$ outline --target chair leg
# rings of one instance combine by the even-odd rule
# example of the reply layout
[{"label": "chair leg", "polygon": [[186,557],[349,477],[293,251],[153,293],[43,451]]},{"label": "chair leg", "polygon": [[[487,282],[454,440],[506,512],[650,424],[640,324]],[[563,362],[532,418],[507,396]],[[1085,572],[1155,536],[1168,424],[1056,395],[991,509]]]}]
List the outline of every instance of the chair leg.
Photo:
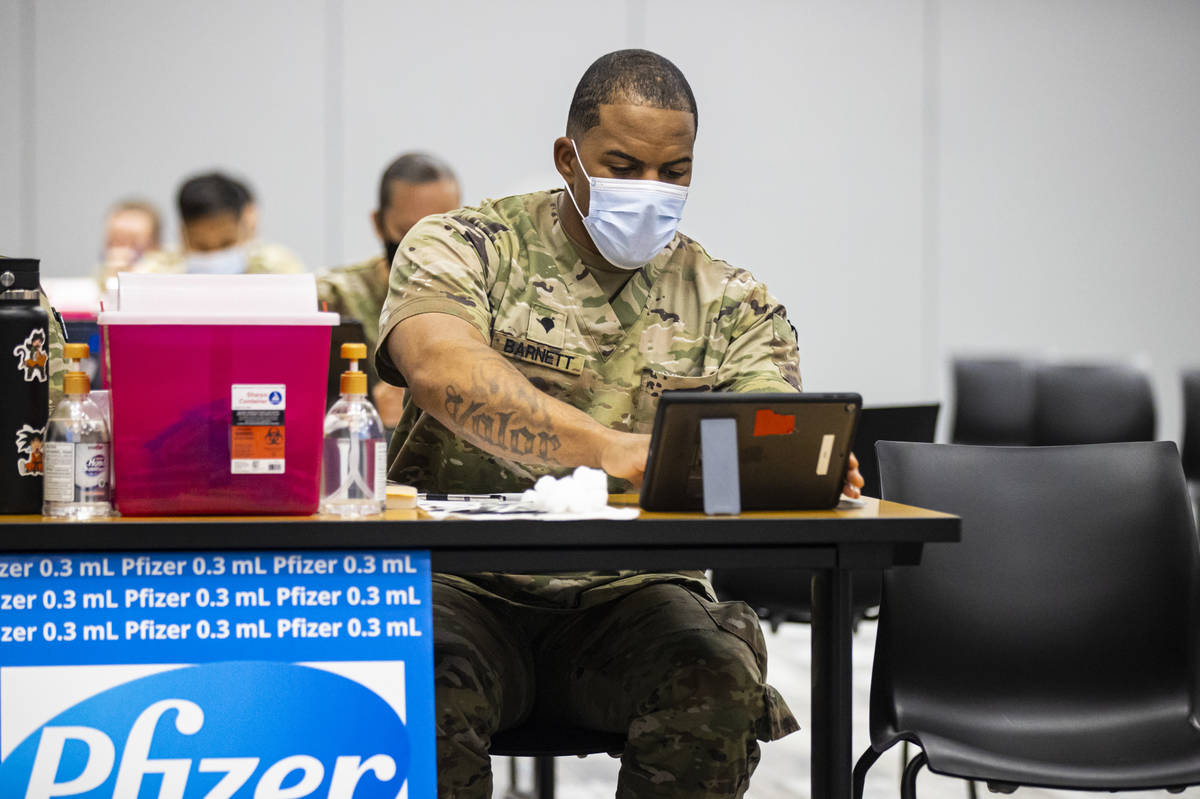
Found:
[{"label": "chair leg", "polygon": [[854,768],[852,785],[853,789],[853,799],[862,799],[865,788],[865,780],[867,773],[877,760],[881,756],[882,752],[877,751],[873,748],[868,748],[859,759]]},{"label": "chair leg", "polygon": [[555,799],[555,760],[554,756],[539,755],[534,758],[534,789],[537,799]]},{"label": "chair leg", "polygon": [[977,788],[976,783],[972,780],[968,780],[967,783],[968,795],[968,799],[978,799]]},{"label": "chair leg", "polygon": [[908,763],[905,767],[902,778],[901,791],[901,799],[917,799],[916,794],[916,789],[917,775],[921,768],[925,766],[927,762],[927,755],[922,751]]},{"label": "chair leg", "polygon": [[900,755],[901,753],[901,772],[902,774],[910,759],[910,745],[908,740],[903,740],[901,743]]},{"label": "chair leg", "polygon": [[509,786],[507,791],[504,795],[504,799],[537,799],[537,780],[536,768],[533,769],[532,780],[529,790],[523,790],[520,785],[518,762],[519,758],[514,756],[508,758],[509,764]]}]

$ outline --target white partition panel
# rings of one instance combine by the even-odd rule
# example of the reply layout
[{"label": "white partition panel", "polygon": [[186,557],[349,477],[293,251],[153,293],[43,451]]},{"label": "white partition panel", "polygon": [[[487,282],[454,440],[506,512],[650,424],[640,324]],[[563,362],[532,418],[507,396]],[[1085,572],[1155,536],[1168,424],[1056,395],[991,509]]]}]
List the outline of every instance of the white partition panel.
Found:
[{"label": "white partition panel", "polygon": [[0,255],[17,256],[33,255],[32,242],[27,240],[24,231],[27,199],[24,194],[22,159],[25,116],[23,107],[22,84],[24,77],[23,61],[26,51],[21,42],[22,29],[21,6],[15,2],[0,3]]},{"label": "white partition panel", "polygon": [[1200,363],[1200,10],[1194,1],[1003,3],[979,1],[941,3],[941,285],[944,352],[1019,350],[1070,357],[1105,358],[1144,354],[1153,362],[1160,435],[1174,438],[1180,430],[1180,367]]},{"label": "white partition panel", "polygon": [[920,319],[926,308],[922,285],[922,16],[919,2],[842,3],[785,1],[732,4],[715,0],[657,0],[647,3],[646,46],[672,57],[692,82],[700,110],[694,181],[682,228],[715,255],[752,271],[785,303],[800,337],[802,374],[808,390],[858,390],[870,404],[921,399],[932,395],[922,383],[923,357]]},{"label": "white partition panel", "polygon": [[450,4],[409,4],[373,0],[344,4],[344,188],[341,211],[345,233],[342,261],[359,260],[380,250],[367,216],[377,202],[379,177],[387,163],[404,150],[426,149],[450,161],[464,185],[464,203],[557,185],[560,180],[552,165],[551,144],[563,132],[573,90],[583,71],[599,54],[625,46],[628,25],[625,3],[597,4],[551,0],[499,3],[475,0]]},{"label": "white partition panel", "polygon": [[319,0],[208,0],[198,3],[164,3],[151,0],[107,0],[101,3],[38,0],[33,44],[35,83],[36,248],[46,275],[84,275],[94,268],[101,243],[103,213],[108,202],[129,194],[144,194],[160,205],[169,221],[168,240],[176,241],[174,198],[181,177],[218,167],[246,177],[259,195],[264,239],[285,241],[311,266],[323,256],[324,219],[332,205],[324,195],[324,4]]}]

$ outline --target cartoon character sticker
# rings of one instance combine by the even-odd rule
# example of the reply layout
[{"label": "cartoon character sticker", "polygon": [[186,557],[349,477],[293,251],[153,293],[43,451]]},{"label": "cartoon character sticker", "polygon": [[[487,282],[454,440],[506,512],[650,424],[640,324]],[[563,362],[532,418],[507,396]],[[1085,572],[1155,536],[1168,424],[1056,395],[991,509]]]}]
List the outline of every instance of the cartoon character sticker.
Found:
[{"label": "cartoon character sticker", "polygon": [[19,476],[35,476],[42,475],[44,470],[44,461],[43,457],[45,428],[34,428],[29,425],[24,425],[18,431],[16,437],[16,446],[18,454],[28,456],[24,459],[18,459],[17,467]]},{"label": "cartoon character sticker", "polygon": [[18,368],[24,371],[24,381],[29,382],[47,382],[48,355],[46,351],[46,331],[41,328],[34,328],[23,343],[13,348],[13,355],[18,358]]}]

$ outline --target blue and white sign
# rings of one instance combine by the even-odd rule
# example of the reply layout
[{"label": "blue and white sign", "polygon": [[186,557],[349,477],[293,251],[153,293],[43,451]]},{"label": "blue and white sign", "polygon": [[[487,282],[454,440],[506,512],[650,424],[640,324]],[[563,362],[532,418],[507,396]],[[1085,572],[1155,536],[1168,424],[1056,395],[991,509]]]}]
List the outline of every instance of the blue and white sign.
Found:
[{"label": "blue and white sign", "polygon": [[0,796],[28,799],[304,799],[403,799],[436,795],[430,568],[428,553],[303,551],[250,553],[146,553],[0,557]]}]

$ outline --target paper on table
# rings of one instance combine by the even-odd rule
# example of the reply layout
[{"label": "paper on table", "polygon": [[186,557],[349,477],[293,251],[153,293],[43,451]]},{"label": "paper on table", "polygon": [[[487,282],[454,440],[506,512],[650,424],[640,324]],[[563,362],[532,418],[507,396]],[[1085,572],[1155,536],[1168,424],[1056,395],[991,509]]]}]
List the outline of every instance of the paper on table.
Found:
[{"label": "paper on table", "polygon": [[419,506],[432,519],[489,520],[513,520],[564,521],[586,519],[601,519],[624,520],[637,518],[640,509],[633,507],[616,507],[608,505],[582,512],[550,512],[537,510],[533,503],[483,496],[469,499],[437,500],[420,499]]}]

